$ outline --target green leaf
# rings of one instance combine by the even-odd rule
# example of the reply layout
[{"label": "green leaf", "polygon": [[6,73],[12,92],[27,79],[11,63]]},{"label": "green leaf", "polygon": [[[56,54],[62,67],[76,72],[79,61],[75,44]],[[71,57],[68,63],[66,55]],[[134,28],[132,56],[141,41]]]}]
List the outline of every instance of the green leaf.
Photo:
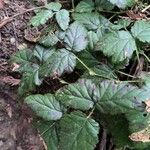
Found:
[{"label": "green leaf", "polygon": [[31,61],[32,55],[31,51],[29,49],[25,49],[23,50],[18,51],[15,55],[13,55],[10,59],[10,61],[14,63],[23,64],[29,63]]},{"label": "green leaf", "polygon": [[48,4],[47,3],[46,8],[51,10],[54,11],[59,11],[61,9],[62,5],[60,3],[56,2],[52,2]]},{"label": "green leaf", "polygon": [[[90,68],[94,68],[92,67],[100,64],[100,62],[87,50],[85,50],[83,51],[78,54],[77,53],[77,57],[81,60],[82,60],[83,63]],[[78,69],[86,70],[85,66],[82,65],[84,64],[80,64],[82,63],[78,61],[77,66]]]},{"label": "green leaf", "polygon": [[111,3],[119,7],[119,8],[123,8],[130,7],[134,4],[135,4],[136,0],[109,0]]},{"label": "green leaf", "polygon": [[150,22],[149,21],[139,20],[138,22],[137,20],[131,30],[131,31],[134,37],[138,39],[143,42],[150,42],[150,35],[149,37],[150,33]]},{"label": "green leaf", "polygon": [[64,41],[66,44],[67,49],[71,50],[75,52],[78,52],[84,50],[86,48],[87,44],[88,43],[86,37],[87,39],[87,32],[83,25],[79,24],[81,23],[75,22],[74,23],[73,22],[67,30],[65,36]]},{"label": "green leaf", "polygon": [[78,13],[74,13],[73,15],[73,19],[81,23],[89,30],[97,30],[100,26],[100,28],[104,27],[106,28],[110,22],[104,17],[100,15],[97,13],[81,13],[83,14]]},{"label": "green leaf", "polygon": [[96,50],[101,50],[104,54],[105,55],[110,57],[110,56],[112,57],[112,61],[113,63],[117,63],[125,60],[131,58],[132,55],[135,50],[137,49],[136,44],[134,39],[130,34],[128,31],[116,31],[118,32],[114,32],[106,34],[104,38],[99,41],[97,45]]},{"label": "green leaf", "polygon": [[36,16],[32,17],[30,23],[31,21],[31,23],[34,27],[37,26],[45,24],[49,19],[53,17],[53,12],[50,10],[42,10],[38,12],[37,12]]},{"label": "green leaf", "polygon": [[113,6],[108,0],[95,0],[95,5],[97,9],[101,11],[102,10],[112,10],[114,8],[114,4]]},{"label": "green leaf", "polygon": [[57,124],[56,122],[52,122],[44,121],[41,120],[34,123],[35,128],[39,130],[40,134],[44,140],[47,146],[47,150],[58,150],[58,143],[59,145],[58,141],[57,128]]},{"label": "green leaf", "polygon": [[89,31],[88,34],[89,48],[91,50],[93,50],[94,49],[96,44],[99,40],[98,36],[95,32],[91,31]]},{"label": "green leaf", "polygon": [[64,9],[60,10],[60,11],[56,13],[56,18],[57,22],[61,28],[62,30],[66,30],[68,28],[70,20],[69,13],[67,10]]},{"label": "green leaf", "polygon": [[75,12],[83,13],[84,12],[92,12],[90,11],[94,10],[94,4],[92,0],[82,0],[84,1],[80,1],[76,7],[75,10]]},{"label": "green leaf", "polygon": [[35,111],[38,116],[43,118],[44,119],[49,121],[50,120],[57,120],[61,118],[62,116],[62,109],[60,104],[52,94],[48,94],[44,95],[36,94],[38,95],[32,95],[28,96],[25,100],[25,104],[26,103],[31,107],[33,111]]},{"label": "green leaf", "polygon": [[60,125],[61,123],[60,140],[60,149],[65,150],[93,150],[98,142],[99,124],[92,119],[80,112],[74,112],[68,115],[64,115],[66,116],[61,120]]},{"label": "green leaf", "polygon": [[76,109],[87,110],[88,110],[93,107],[96,96],[96,92],[95,88],[96,88],[95,84],[90,80],[86,80],[82,79],[84,80],[79,80],[77,83],[68,85],[58,91],[58,93],[57,93],[61,102],[65,104],[65,105]]},{"label": "green leaf", "polygon": [[36,46],[34,49],[33,54],[36,58],[37,56],[37,59],[41,62],[45,62],[54,52],[54,50],[52,49],[45,49],[44,47],[37,45]]},{"label": "green leaf", "polygon": [[[71,73],[74,69],[76,65],[76,58],[74,54],[70,52],[65,49],[61,49],[57,51],[50,57],[49,58],[46,64],[43,66],[46,71],[50,76],[54,76],[56,75],[60,76],[64,73]],[[49,68],[47,71],[47,67]]]},{"label": "green leaf", "polygon": [[48,47],[56,45],[59,40],[58,37],[54,34],[50,34],[47,36],[43,36],[39,41],[40,44],[46,47]]},{"label": "green leaf", "polygon": [[[143,91],[140,90],[136,87],[134,87],[128,84],[120,83],[116,83],[113,81],[106,80],[102,82],[101,82],[98,87],[99,91],[99,97],[98,97],[99,99],[96,105],[97,109],[102,113],[114,115],[117,114],[133,112],[143,111],[143,107],[142,98],[144,101],[144,96],[145,95],[141,96]],[[114,110],[112,111],[109,110]]]}]

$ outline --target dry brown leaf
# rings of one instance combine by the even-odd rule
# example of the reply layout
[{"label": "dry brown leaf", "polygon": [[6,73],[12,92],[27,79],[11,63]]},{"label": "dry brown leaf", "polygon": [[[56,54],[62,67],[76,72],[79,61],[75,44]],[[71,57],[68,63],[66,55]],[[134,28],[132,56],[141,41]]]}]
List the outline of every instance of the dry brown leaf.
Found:
[{"label": "dry brown leaf", "polygon": [[15,71],[21,66],[16,63],[13,63],[13,66],[12,71]]},{"label": "dry brown leaf", "polygon": [[146,111],[149,112],[150,112],[150,99],[143,102],[146,104]]},{"label": "dry brown leaf", "polygon": [[1,28],[13,19],[10,17],[4,17],[4,18],[0,23],[0,28]]},{"label": "dry brown leaf", "polygon": [[132,133],[129,137],[132,141],[139,142],[150,142],[150,135],[147,134],[142,132],[138,132],[136,133]]},{"label": "dry brown leaf", "polygon": [[0,81],[1,81],[12,86],[14,86],[19,85],[20,81],[20,79],[16,79],[10,76],[5,76],[7,77],[0,77]]},{"label": "dry brown leaf", "polygon": [[2,0],[0,0],[0,9],[3,9],[4,5],[4,1]]}]

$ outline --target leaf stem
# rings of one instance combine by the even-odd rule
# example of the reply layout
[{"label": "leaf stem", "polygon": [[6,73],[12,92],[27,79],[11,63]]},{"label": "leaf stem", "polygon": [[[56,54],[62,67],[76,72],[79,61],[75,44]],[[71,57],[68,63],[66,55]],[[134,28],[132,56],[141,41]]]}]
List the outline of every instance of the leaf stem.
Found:
[{"label": "leaf stem", "polygon": [[149,58],[144,52],[140,52],[140,54],[144,56],[147,60],[150,64],[150,59]]},{"label": "leaf stem", "polygon": [[95,106],[90,112],[88,116],[87,115],[87,119],[88,119],[92,116],[93,112],[94,114]]},{"label": "leaf stem", "polygon": [[125,73],[121,71],[116,71],[121,74],[132,78],[136,78],[136,77],[129,74]]}]

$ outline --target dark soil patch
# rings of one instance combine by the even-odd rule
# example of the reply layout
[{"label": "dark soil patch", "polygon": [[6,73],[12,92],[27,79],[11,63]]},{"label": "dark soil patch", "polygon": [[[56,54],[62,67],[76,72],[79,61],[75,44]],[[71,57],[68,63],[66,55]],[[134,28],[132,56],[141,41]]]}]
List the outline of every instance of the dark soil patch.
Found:
[{"label": "dark soil patch", "polygon": [[[31,124],[32,118],[29,111],[27,107],[26,107],[21,104],[21,100],[17,98],[17,89],[16,85],[17,85],[19,81],[17,75],[12,72],[12,68],[8,62],[10,56],[20,49],[20,47],[25,46],[29,44],[24,38],[25,34],[25,30],[29,30],[28,23],[30,19],[34,12],[28,12],[15,18],[0,28],[0,150],[40,150],[44,149],[42,140],[38,134],[36,130],[33,129]],[[29,9],[35,7],[30,1],[12,0],[4,0],[4,7],[0,6],[0,22],[6,18],[6,17],[10,17],[16,14],[20,13],[26,9]]]}]

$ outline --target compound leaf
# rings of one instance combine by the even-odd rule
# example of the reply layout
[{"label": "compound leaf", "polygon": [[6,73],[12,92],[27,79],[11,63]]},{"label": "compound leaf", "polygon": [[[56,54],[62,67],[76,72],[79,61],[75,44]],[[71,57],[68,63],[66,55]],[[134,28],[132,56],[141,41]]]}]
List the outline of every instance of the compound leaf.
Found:
[{"label": "compound leaf", "polygon": [[138,39],[143,42],[150,42],[150,35],[149,37],[150,33],[150,22],[149,21],[139,20],[138,22],[137,20],[131,30],[131,31],[134,37]]},{"label": "compound leaf", "polygon": [[35,111],[38,116],[43,118],[44,119],[49,121],[50,120],[57,120],[61,118],[62,116],[62,109],[60,104],[52,94],[48,94],[44,95],[36,94],[38,95],[32,95],[28,96],[25,100],[25,104],[26,103],[31,107],[33,111]]},{"label": "compound leaf", "polygon": [[61,28],[62,30],[66,30],[68,28],[70,20],[69,13],[67,10],[64,9],[60,10],[60,11],[56,13],[56,18],[57,22]]},{"label": "compound leaf", "polygon": [[61,124],[60,139],[60,149],[65,150],[93,150],[98,142],[99,125],[98,123],[81,112],[74,112],[70,114],[65,116],[61,121],[60,124]]},{"label": "compound leaf", "polygon": [[86,48],[87,44],[88,43],[86,37],[87,39],[87,32],[83,25],[77,22],[74,22],[74,24],[73,22],[67,30],[65,36],[64,41],[66,44],[67,49],[71,50],[75,52],[78,52],[84,50]]}]

